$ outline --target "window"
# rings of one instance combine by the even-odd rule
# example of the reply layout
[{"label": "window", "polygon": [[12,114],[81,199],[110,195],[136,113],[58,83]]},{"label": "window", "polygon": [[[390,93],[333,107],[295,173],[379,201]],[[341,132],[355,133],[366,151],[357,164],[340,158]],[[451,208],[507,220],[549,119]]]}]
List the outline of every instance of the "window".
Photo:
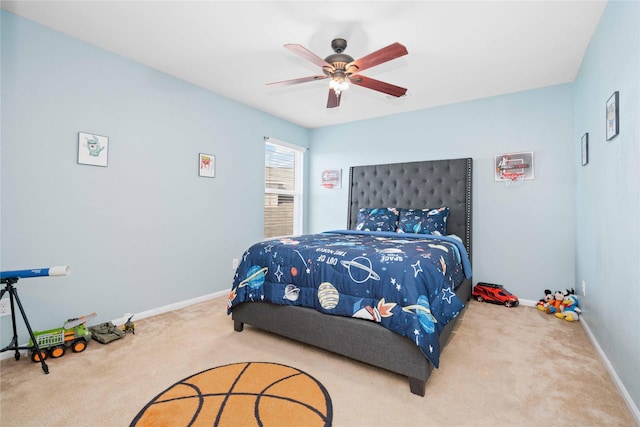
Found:
[{"label": "window", "polygon": [[302,188],[303,148],[266,137],[265,142],[265,192],[264,215],[264,234],[265,238],[289,235],[302,234]]}]

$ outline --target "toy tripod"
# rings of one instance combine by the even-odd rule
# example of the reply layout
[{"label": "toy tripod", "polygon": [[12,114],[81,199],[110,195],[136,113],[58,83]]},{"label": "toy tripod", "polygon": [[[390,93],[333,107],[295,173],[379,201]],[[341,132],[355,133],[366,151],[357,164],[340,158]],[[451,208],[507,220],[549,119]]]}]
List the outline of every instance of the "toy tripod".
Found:
[{"label": "toy tripod", "polygon": [[[17,290],[14,286],[18,281],[18,277],[12,277],[8,278],[2,278],[1,283],[5,285],[4,289],[0,290],[0,299],[4,296],[5,292],[9,293],[13,331],[13,337],[11,343],[7,346],[1,349],[0,348],[0,353],[11,350],[15,350],[15,359],[20,360],[20,354],[19,350],[26,349],[32,349],[32,346],[18,346],[18,340],[16,322],[16,318],[14,306],[14,302],[18,304],[19,309],[28,331],[32,342],[36,352],[36,354],[41,355],[41,352],[30,325],[18,295]],[[45,362],[43,357],[39,357],[45,375],[49,373],[48,367]]]}]

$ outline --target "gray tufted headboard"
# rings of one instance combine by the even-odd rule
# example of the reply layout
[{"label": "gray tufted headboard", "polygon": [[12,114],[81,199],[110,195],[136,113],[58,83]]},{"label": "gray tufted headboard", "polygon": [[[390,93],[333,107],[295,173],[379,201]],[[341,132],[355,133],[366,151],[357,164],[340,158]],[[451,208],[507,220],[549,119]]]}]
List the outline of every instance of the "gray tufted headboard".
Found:
[{"label": "gray tufted headboard", "polygon": [[470,260],[472,241],[472,158],[466,158],[446,160],[439,160],[350,167],[347,229],[355,229],[359,208],[375,208],[388,207],[421,209],[447,206],[450,210],[447,226],[447,233],[459,236],[465,244]]}]

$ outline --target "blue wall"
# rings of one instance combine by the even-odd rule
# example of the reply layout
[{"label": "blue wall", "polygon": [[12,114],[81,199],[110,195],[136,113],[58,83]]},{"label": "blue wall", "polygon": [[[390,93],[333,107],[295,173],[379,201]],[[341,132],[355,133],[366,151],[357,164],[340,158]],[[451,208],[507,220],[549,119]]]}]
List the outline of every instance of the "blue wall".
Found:
[{"label": "blue wall", "polygon": [[[248,245],[263,237],[264,135],[307,147],[310,131],[11,14],[2,11],[1,269],[8,270],[70,264],[72,271],[69,277],[20,280],[18,289],[33,327],[41,330],[61,325],[65,319],[97,311],[96,323],[122,317],[127,312],[137,313],[229,289],[233,278],[232,260],[240,257]],[[109,136],[108,168],[77,164],[77,142],[79,130]],[[202,152],[216,155],[216,178],[198,177],[198,153]],[[10,342],[10,317],[2,318],[2,346]]]},{"label": "blue wall", "polygon": [[[562,85],[371,120],[312,130],[310,181],[310,196],[313,209],[310,224],[312,232],[346,226],[347,185],[340,190],[328,190],[320,187],[321,170],[328,168],[342,168],[346,176],[350,165],[464,157],[473,157],[473,259],[474,281],[499,282],[521,298],[535,300],[543,296],[545,288],[564,289],[574,287],[574,171],[577,160],[573,148],[573,107],[571,85]],[[510,187],[494,180],[494,156],[504,152],[534,151],[535,179]]]},{"label": "blue wall", "polygon": [[[640,375],[637,370],[640,357],[640,87],[640,2],[628,2],[610,1],[601,19],[599,27],[593,37],[574,85],[575,113],[574,138],[577,142],[584,133],[589,133],[590,160],[588,166],[576,168],[576,285],[581,286],[585,282],[587,291],[582,300],[588,325],[624,384],[636,407],[640,407]],[[605,103],[614,91],[620,91],[620,134],[608,142],[605,133]]]}]

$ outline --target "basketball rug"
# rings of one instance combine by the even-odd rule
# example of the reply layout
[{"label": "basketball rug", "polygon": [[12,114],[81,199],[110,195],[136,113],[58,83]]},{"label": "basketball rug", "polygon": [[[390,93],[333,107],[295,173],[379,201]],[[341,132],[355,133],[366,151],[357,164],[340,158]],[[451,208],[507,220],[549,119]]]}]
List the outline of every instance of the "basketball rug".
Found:
[{"label": "basketball rug", "polygon": [[201,425],[222,427],[259,426],[330,426],[332,421],[332,404],[328,392],[323,385],[310,375],[295,368],[275,363],[255,362],[246,362],[227,365],[209,369],[179,381],[152,399],[137,415],[130,426],[197,426]]}]

